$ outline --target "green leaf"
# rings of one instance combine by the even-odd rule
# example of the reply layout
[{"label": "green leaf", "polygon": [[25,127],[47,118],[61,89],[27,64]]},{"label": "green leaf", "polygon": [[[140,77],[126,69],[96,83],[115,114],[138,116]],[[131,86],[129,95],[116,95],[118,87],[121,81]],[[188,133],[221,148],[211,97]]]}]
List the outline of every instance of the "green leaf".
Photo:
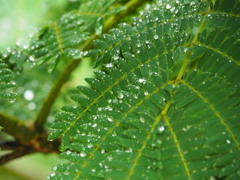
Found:
[{"label": "green leaf", "polygon": [[8,67],[6,63],[1,59],[0,60],[0,97],[2,98],[6,98],[10,100],[12,103],[16,96],[16,94],[13,90],[13,89],[16,85],[16,83],[14,81],[14,76],[12,72]]},{"label": "green leaf", "polygon": [[70,162],[56,166],[55,172],[50,175],[50,179],[195,179],[209,179],[214,178],[239,179],[240,157],[240,125],[239,121],[240,115],[239,93],[240,87],[240,58],[238,53],[240,30],[240,2],[223,0],[214,2],[206,1],[167,1],[158,1],[146,7],[138,18],[133,18],[133,25],[124,23],[94,43],[98,49],[96,60],[102,64],[101,70],[97,71],[95,79],[87,79],[91,88],[79,88],[86,96],[77,95],[71,96],[79,109],[70,108],[65,112],[61,112],[52,128],[51,139],[61,135],[63,139],[61,146],[62,156]]}]

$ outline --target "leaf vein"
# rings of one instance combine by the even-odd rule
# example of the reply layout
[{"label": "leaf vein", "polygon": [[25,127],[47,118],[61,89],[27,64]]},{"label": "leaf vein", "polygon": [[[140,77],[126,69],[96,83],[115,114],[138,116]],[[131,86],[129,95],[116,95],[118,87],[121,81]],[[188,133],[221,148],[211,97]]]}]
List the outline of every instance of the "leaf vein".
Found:
[{"label": "leaf vein", "polygon": [[236,145],[239,150],[240,150],[240,143],[237,141],[236,136],[232,131],[230,127],[229,126],[226,121],[216,109],[213,104],[209,102],[209,100],[205,97],[204,97],[202,93],[198,91],[188,83],[186,81],[182,80],[179,81],[186,86],[195,93],[207,104],[208,104],[209,108],[213,111],[216,117],[220,120],[221,124],[225,127],[227,131],[230,135],[232,139]]}]

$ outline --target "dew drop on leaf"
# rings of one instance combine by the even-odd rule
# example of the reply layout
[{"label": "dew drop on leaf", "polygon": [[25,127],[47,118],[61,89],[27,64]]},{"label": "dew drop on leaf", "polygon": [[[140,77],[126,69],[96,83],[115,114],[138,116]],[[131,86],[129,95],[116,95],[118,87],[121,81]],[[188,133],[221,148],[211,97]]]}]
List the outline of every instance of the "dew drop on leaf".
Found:
[{"label": "dew drop on leaf", "polygon": [[142,78],[138,79],[138,82],[141,83],[145,84],[146,82],[146,80]]},{"label": "dew drop on leaf", "polygon": [[162,132],[166,129],[164,128],[166,127],[162,126],[158,128],[159,132]]},{"label": "dew drop on leaf", "polygon": [[81,157],[86,157],[86,153],[82,152],[80,154]]},{"label": "dew drop on leaf", "polygon": [[156,40],[160,37],[158,35],[154,35],[154,39]]},{"label": "dew drop on leaf", "polygon": [[55,175],[55,173],[51,173],[50,176],[50,177],[54,177]]},{"label": "dew drop on leaf", "polygon": [[113,122],[113,120],[112,119],[108,117],[107,119],[109,122]]},{"label": "dew drop on leaf", "polygon": [[109,68],[113,67],[113,64],[111,63],[109,63],[105,65],[108,69]]},{"label": "dew drop on leaf", "polygon": [[166,9],[170,9],[171,7],[168,3],[166,6]]},{"label": "dew drop on leaf", "polygon": [[71,151],[68,150],[66,153],[67,155],[71,154]]},{"label": "dew drop on leaf", "polygon": [[119,99],[123,99],[124,97],[123,93],[118,93],[118,97]]},{"label": "dew drop on leaf", "polygon": [[30,56],[29,59],[30,61],[34,61],[36,59],[32,56]]}]

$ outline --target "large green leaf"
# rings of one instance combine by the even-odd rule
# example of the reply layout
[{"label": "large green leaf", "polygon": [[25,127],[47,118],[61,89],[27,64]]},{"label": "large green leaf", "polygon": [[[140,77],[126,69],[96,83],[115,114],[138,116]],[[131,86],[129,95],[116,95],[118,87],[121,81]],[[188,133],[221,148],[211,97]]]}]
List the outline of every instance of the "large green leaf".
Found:
[{"label": "large green leaf", "polygon": [[49,137],[50,141],[62,135],[61,156],[70,162],[55,166],[49,178],[54,179],[192,179],[209,179],[213,178],[240,179],[240,93],[240,58],[238,50],[240,46],[240,1],[209,1],[168,1],[158,1],[154,4],[148,5],[138,18],[134,18],[133,25],[123,24],[117,29],[113,29],[110,34],[102,36],[101,40],[95,42],[98,49],[97,60],[102,63],[101,71],[96,71],[96,78],[87,80],[91,87],[78,87],[80,93],[72,96],[78,106],[63,106],[63,112],[58,114],[57,121],[52,124],[53,131]]}]

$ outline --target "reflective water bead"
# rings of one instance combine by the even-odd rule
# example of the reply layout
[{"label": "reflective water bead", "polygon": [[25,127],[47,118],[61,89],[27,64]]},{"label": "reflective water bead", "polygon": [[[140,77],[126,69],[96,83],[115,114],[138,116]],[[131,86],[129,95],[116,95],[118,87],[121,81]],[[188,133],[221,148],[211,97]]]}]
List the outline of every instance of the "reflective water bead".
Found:
[{"label": "reflective water bead", "polygon": [[166,9],[170,9],[171,7],[171,5],[167,4],[166,7]]},{"label": "reflective water bead", "polygon": [[164,128],[166,127],[162,126],[157,129],[161,132],[162,132],[166,129]]},{"label": "reflective water bead", "polygon": [[26,90],[24,93],[24,97],[27,101],[31,101],[34,97],[34,94],[32,90]]},{"label": "reflective water bead", "polygon": [[80,155],[82,157],[86,157],[86,153],[85,152],[81,152]]},{"label": "reflective water bead", "polygon": [[142,84],[146,83],[146,80],[142,78],[141,77],[138,81],[140,83],[144,83]]},{"label": "reflective water bead", "polygon": [[158,35],[154,35],[154,39],[156,40],[160,37]]}]

